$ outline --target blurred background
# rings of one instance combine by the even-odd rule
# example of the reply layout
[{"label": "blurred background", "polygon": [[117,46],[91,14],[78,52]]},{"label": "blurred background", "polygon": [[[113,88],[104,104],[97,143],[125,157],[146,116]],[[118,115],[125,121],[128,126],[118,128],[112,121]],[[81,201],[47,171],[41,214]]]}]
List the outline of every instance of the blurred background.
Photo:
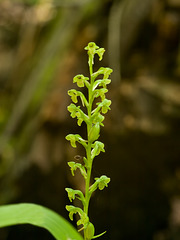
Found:
[{"label": "blurred background", "polygon": [[[66,135],[70,133],[84,134],[85,129],[77,127],[76,120],[70,118],[67,108],[71,101],[67,94],[67,90],[75,87],[72,80],[75,75],[80,73],[88,76],[87,54],[84,48],[90,41],[94,41],[97,45],[106,49],[104,58],[100,64],[97,58],[95,70],[102,66],[108,66],[114,69],[108,97],[113,101],[111,109],[106,116],[100,139],[105,145],[106,152],[97,157],[94,163],[93,177],[98,177],[104,174],[111,177],[111,184],[103,191],[97,191],[92,198],[90,208],[90,218],[95,225],[97,234],[107,230],[106,234],[99,239],[110,240],[180,240],[180,234],[180,51],[180,0],[0,0],[0,204],[27,202],[41,204],[54,210],[68,219],[68,214],[65,209],[65,205],[69,203],[64,187],[71,187],[77,189],[83,189],[83,182],[79,175],[72,177],[66,162],[72,160],[77,155],[83,156],[82,148],[73,149],[65,139]],[[53,239],[47,231],[27,225],[0,229],[0,240],[49,240]]]}]

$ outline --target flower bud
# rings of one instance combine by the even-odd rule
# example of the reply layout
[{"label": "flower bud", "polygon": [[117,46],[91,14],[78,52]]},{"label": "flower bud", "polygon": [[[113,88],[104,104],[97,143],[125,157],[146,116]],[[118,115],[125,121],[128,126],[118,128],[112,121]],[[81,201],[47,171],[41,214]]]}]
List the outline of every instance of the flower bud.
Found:
[{"label": "flower bud", "polygon": [[87,139],[91,142],[93,142],[99,138],[100,129],[100,125],[101,124],[97,123],[93,125],[90,130],[89,135],[89,139]]},{"label": "flower bud", "polygon": [[87,239],[87,240],[91,240],[93,238],[95,230],[94,225],[90,222],[89,221],[87,228],[85,230],[86,235]]}]

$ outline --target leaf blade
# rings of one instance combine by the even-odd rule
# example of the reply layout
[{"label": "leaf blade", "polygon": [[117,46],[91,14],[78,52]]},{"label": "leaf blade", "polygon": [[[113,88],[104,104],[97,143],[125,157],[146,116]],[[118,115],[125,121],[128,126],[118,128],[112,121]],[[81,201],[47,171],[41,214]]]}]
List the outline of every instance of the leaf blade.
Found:
[{"label": "leaf blade", "polygon": [[39,205],[35,204],[23,203],[19,203],[21,204],[12,204],[8,205],[0,206],[0,227],[5,227],[20,224],[29,224],[44,228],[50,232],[57,240],[82,240],[82,237],[80,235],[71,224],[62,217],[56,213],[49,209]]}]

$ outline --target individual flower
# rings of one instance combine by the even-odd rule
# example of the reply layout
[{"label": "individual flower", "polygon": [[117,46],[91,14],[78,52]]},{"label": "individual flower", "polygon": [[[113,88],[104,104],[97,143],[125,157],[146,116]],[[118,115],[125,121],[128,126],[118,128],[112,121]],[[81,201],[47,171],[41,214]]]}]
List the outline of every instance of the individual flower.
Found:
[{"label": "individual flower", "polygon": [[75,207],[72,205],[66,205],[66,208],[69,212],[69,216],[70,220],[74,221],[73,220],[73,215],[77,213],[79,214],[79,216],[83,215],[84,212],[83,211],[81,208]]},{"label": "individual flower", "polygon": [[98,141],[96,141],[93,145],[93,150],[92,148],[91,155],[92,159],[96,156],[100,154],[100,152],[105,152],[104,148],[104,144],[102,142]]},{"label": "individual flower", "polygon": [[103,114],[102,116],[99,112],[93,116],[92,121],[94,124],[98,123],[102,126],[104,126],[102,122],[103,122],[104,118]]},{"label": "individual flower", "polygon": [[85,75],[80,74],[78,75],[76,75],[73,79],[73,83],[77,83],[78,87],[84,87],[85,82],[89,80],[89,78],[84,76]]},{"label": "individual flower", "polygon": [[75,191],[73,189],[69,188],[65,188],[66,192],[67,190],[69,200],[72,202],[72,200],[76,199],[75,198]]},{"label": "individual flower", "polygon": [[70,141],[70,142],[72,146],[72,147],[76,148],[77,146],[76,147],[76,142],[78,142],[82,144],[84,146],[86,146],[86,140],[85,140],[78,134],[69,134],[66,136],[66,140]]},{"label": "individual flower", "polygon": [[103,79],[108,79],[110,75],[113,71],[111,68],[105,67],[107,68],[101,67],[100,70],[104,70],[103,71],[104,76]]},{"label": "individual flower", "polygon": [[106,88],[106,85],[110,83],[112,81],[109,79],[98,79],[100,80],[96,80],[93,85],[93,90],[97,88],[99,85],[100,87],[103,86],[101,87]]},{"label": "individual flower", "polygon": [[98,89],[97,92],[97,98],[99,95],[102,101],[105,99],[105,93],[106,93],[109,91],[105,88],[100,88],[102,89]]},{"label": "individual flower", "polygon": [[108,187],[108,183],[110,182],[110,178],[106,177],[108,176],[103,175],[99,178],[95,178],[97,185],[97,187],[101,190],[102,190],[106,187]]},{"label": "individual flower", "polygon": [[78,101],[77,98],[78,94],[77,96],[77,91],[74,89],[72,89],[68,91],[68,95],[70,96],[72,101],[75,103],[79,102]]},{"label": "individual flower", "polygon": [[102,112],[103,114],[108,113],[106,112],[111,109],[110,108],[109,106],[111,105],[111,100],[110,100],[104,99],[104,102],[106,100],[106,105],[105,103],[102,107]]},{"label": "individual flower", "polygon": [[68,107],[69,108],[67,108],[70,113],[71,113],[71,117],[74,118],[76,117],[77,111],[77,109],[80,107],[78,107],[74,104],[71,103]]},{"label": "individual flower", "polygon": [[72,147],[76,148],[77,146],[76,147],[76,142],[77,140],[76,135],[72,134],[70,134],[66,136],[66,140],[70,141]]},{"label": "individual flower", "polygon": [[88,50],[88,55],[94,55],[95,54],[97,49],[99,49],[99,47],[93,42],[88,43],[88,46],[87,46],[83,49]]},{"label": "individual flower", "polygon": [[89,218],[85,212],[84,211],[81,215],[80,213],[80,218],[77,222],[78,227],[80,225],[82,225],[86,227],[89,222]]},{"label": "individual flower", "polygon": [[106,111],[110,110],[110,107],[109,107],[111,104],[111,100],[105,99],[101,102],[96,104],[99,106],[94,110],[95,113],[101,109],[101,112],[104,114],[108,112]]},{"label": "individual flower", "polygon": [[105,49],[103,48],[98,48],[100,49],[96,50],[96,54],[97,53],[99,57],[99,61],[101,61],[103,57],[103,55],[105,51]]},{"label": "individual flower", "polygon": [[67,109],[69,109],[67,110],[71,113],[71,117],[73,118],[77,117],[78,121],[79,122],[77,122],[80,127],[83,121],[87,122],[88,121],[88,117],[80,108],[80,106],[76,106],[75,104],[70,104]]},{"label": "individual flower", "polygon": [[95,54],[98,54],[100,62],[102,59],[103,55],[105,51],[105,49],[103,48],[99,48],[94,42],[90,42],[84,49],[88,51],[89,59],[89,65],[90,63],[94,64],[94,63],[93,59]]}]

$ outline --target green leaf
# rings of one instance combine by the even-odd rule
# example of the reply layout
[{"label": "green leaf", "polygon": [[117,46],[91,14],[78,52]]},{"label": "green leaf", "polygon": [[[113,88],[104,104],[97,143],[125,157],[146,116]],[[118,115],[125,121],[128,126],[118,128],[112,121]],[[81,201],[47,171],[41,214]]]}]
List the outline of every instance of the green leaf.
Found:
[{"label": "green leaf", "polygon": [[0,227],[5,227],[20,224],[31,224],[40,227],[44,228],[50,232],[57,240],[83,240],[80,234],[76,231],[72,225],[59,215],[51,210],[42,206],[34,204],[30,204],[23,203],[19,204],[15,204],[0,206]]},{"label": "green leaf", "polygon": [[105,234],[106,232],[105,230],[104,232],[95,236],[94,235],[92,239],[98,238],[99,237]]}]

